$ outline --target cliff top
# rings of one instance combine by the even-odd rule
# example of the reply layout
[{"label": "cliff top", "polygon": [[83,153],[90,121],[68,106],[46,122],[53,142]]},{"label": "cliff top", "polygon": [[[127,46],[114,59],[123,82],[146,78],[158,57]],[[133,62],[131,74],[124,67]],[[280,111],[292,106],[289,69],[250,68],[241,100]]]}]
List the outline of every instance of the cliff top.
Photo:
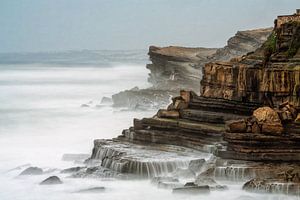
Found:
[{"label": "cliff top", "polygon": [[198,60],[202,58],[206,58],[209,56],[213,55],[216,51],[218,49],[214,48],[204,48],[200,47],[198,48],[184,47],[174,46],[162,47],[150,46],[149,49],[149,53],[150,57],[153,55],[157,56],[161,56],[166,57],[173,58],[177,60],[182,60],[187,61],[189,60],[193,61]]}]

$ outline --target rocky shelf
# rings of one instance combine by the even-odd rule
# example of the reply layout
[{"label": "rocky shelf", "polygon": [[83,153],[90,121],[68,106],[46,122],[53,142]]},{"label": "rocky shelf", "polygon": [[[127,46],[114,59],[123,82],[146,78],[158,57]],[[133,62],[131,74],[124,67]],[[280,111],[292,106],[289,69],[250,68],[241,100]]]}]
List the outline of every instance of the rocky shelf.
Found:
[{"label": "rocky shelf", "polygon": [[[251,44],[257,44],[256,49],[246,55],[223,62],[218,61],[217,54],[223,58],[243,52],[236,46],[238,42],[233,37],[223,51],[212,49],[184,49],[176,47],[160,48],[151,46],[149,54],[152,62],[148,67],[151,71],[151,82],[162,86],[166,79],[174,81],[172,92],[177,90],[176,86],[187,87],[188,91],[181,90],[177,96],[167,100],[172,102],[166,109],[160,109],[153,118],[134,119],[133,126],[123,131],[121,135],[113,140],[95,140],[94,148],[91,160],[101,160],[101,166],[122,173],[137,174],[144,177],[181,174],[185,177],[194,177],[194,183],[189,183],[177,191],[189,191],[199,187],[207,191],[214,187],[225,189],[217,184],[215,180],[220,179],[235,181],[246,181],[244,189],[250,191],[279,192],[299,195],[300,181],[300,78],[299,58],[300,54],[300,22],[299,13],[288,17],[289,21],[282,22],[282,15],[277,18],[273,31],[267,30],[256,31],[255,35],[260,39],[251,40]],[[179,82],[185,79],[191,80],[188,74],[201,65],[196,59],[211,61],[202,68],[203,76],[200,89],[195,92],[189,90],[195,87]],[[246,41],[250,41],[248,33],[239,32],[239,38]],[[242,49],[250,50],[250,46],[241,45]],[[230,52],[230,46],[235,46],[237,51]],[[182,66],[184,73],[176,72]],[[170,185],[177,185],[176,181],[171,181]],[[160,185],[173,187],[164,182]],[[196,60],[199,64],[191,65]],[[170,90],[165,88],[161,90]]]}]

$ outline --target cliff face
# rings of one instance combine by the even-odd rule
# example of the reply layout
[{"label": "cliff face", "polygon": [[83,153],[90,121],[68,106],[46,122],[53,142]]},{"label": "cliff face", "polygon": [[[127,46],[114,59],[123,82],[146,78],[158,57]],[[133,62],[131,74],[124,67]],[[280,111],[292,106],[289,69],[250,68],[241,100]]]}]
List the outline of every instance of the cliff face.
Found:
[{"label": "cliff face", "polygon": [[295,23],[293,24],[283,24],[279,27],[274,29],[272,33],[264,44],[254,52],[248,55],[238,59],[233,59],[229,62],[214,62],[206,64],[203,70],[203,78],[201,82],[201,92],[204,97],[215,98],[221,98],[230,100],[261,103],[273,107],[287,101],[297,107],[300,107],[300,85],[299,57],[298,53],[300,45],[298,41],[299,36],[300,24]]},{"label": "cliff face", "polygon": [[180,88],[190,88],[194,89],[198,88],[200,77],[199,63],[206,62],[207,58],[215,54],[217,49],[207,48],[191,48],[177,47],[173,46],[161,48],[160,47],[150,46],[148,55],[149,54],[152,64],[148,64],[147,67],[150,71],[148,81],[152,83],[154,88],[166,90],[177,90]]},{"label": "cliff face", "polygon": [[201,69],[205,63],[215,61],[226,61],[232,58],[244,55],[255,50],[265,42],[272,30],[270,27],[266,29],[259,29],[243,31],[238,31],[235,36],[229,39],[226,46],[220,49],[202,48],[198,48],[168,47],[163,47],[163,48],[152,46],[149,49],[149,55],[152,63],[147,65],[147,67],[150,71],[149,78],[149,82],[151,82],[155,88],[171,90],[177,90],[185,88],[188,88],[192,90],[199,91],[199,82],[201,78]]},{"label": "cliff face", "polygon": [[236,35],[228,40],[228,44],[224,47],[219,49],[213,48],[190,48],[173,46],[167,47],[159,47],[151,46],[148,53],[151,63],[146,66],[150,71],[148,81],[153,85],[151,88],[133,91],[131,90],[126,90],[112,96],[113,101],[115,106],[123,106],[133,108],[140,108],[144,109],[151,108],[159,108],[162,106],[166,106],[169,102],[170,96],[176,96],[181,89],[187,89],[195,91],[197,94],[200,90],[200,86],[199,83],[202,76],[202,69],[206,63],[216,61],[226,61],[234,57],[244,55],[255,50],[265,42],[272,30],[271,28],[261,29],[242,31],[237,32]]}]

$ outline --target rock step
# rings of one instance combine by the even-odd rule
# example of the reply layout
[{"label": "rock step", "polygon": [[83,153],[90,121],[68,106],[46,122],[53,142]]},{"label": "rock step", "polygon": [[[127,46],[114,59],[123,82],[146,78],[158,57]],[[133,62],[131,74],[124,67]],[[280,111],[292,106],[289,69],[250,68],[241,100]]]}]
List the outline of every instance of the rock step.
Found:
[{"label": "rock step", "polygon": [[247,160],[250,161],[259,161],[286,162],[299,162],[300,160],[300,154],[297,152],[292,152],[284,153],[280,152],[270,153],[248,153],[233,151],[224,151],[220,150],[222,151],[218,151],[217,155],[222,158],[225,159]]},{"label": "rock step", "polygon": [[223,99],[213,98],[209,98],[198,96],[194,96],[190,99],[192,100],[189,102],[189,108],[196,109],[212,111],[218,112],[222,111],[223,112],[239,114],[250,115],[252,114],[253,110],[254,110],[262,105],[261,104],[255,103],[248,103],[237,101]]},{"label": "rock step", "polygon": [[191,148],[202,151],[208,152],[212,152],[216,150],[217,148],[216,144],[220,143],[222,139],[221,137],[210,137],[194,134],[177,131],[173,132],[154,130],[137,130],[133,131],[129,130],[124,130],[123,133],[123,137],[118,139],[134,142],[152,143],[163,144],[176,145]]},{"label": "rock step", "polygon": [[199,122],[216,123],[221,124],[225,124],[225,121],[231,120],[235,120],[247,117],[245,115],[241,115],[226,113],[216,112],[208,111],[193,109],[184,109],[180,111],[180,114],[181,118],[185,119]]},{"label": "rock step", "polygon": [[[208,123],[201,123],[193,122],[188,120],[180,119],[173,119],[159,118],[156,117],[152,118],[143,118],[141,121],[135,120],[135,124],[134,129],[139,129],[141,125],[144,128],[152,129],[169,130],[183,130],[187,132],[194,132],[198,134],[204,134],[204,135],[220,137],[224,133],[225,129],[225,125],[219,125]],[[140,123],[140,125],[136,127],[136,123]]]},{"label": "rock step", "polygon": [[93,153],[91,159],[97,160],[101,160],[101,166],[112,170],[116,172],[134,174],[143,177],[147,178],[160,176],[164,176],[174,172],[178,169],[186,169],[189,167],[189,163],[193,160],[198,160],[204,158],[208,158],[210,154],[205,153],[194,150],[187,148],[171,145],[161,145],[155,144],[145,145],[147,144],[140,145],[126,142],[122,141],[102,140],[94,140],[94,146]]}]

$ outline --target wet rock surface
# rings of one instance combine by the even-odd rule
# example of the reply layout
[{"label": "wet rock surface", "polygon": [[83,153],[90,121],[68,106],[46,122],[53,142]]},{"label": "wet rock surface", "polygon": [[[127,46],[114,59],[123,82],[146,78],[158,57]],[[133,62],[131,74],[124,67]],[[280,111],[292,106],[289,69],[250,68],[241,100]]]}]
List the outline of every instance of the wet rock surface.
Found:
[{"label": "wet rock surface", "polygon": [[187,148],[169,145],[140,145],[129,143],[106,140],[95,140],[94,145],[93,153],[91,159],[96,159],[101,160],[101,166],[105,168],[110,169],[116,172],[128,174],[134,174],[138,175],[142,177],[155,177],[175,172],[180,169],[187,169],[190,161],[205,157],[210,155],[203,153]]}]

